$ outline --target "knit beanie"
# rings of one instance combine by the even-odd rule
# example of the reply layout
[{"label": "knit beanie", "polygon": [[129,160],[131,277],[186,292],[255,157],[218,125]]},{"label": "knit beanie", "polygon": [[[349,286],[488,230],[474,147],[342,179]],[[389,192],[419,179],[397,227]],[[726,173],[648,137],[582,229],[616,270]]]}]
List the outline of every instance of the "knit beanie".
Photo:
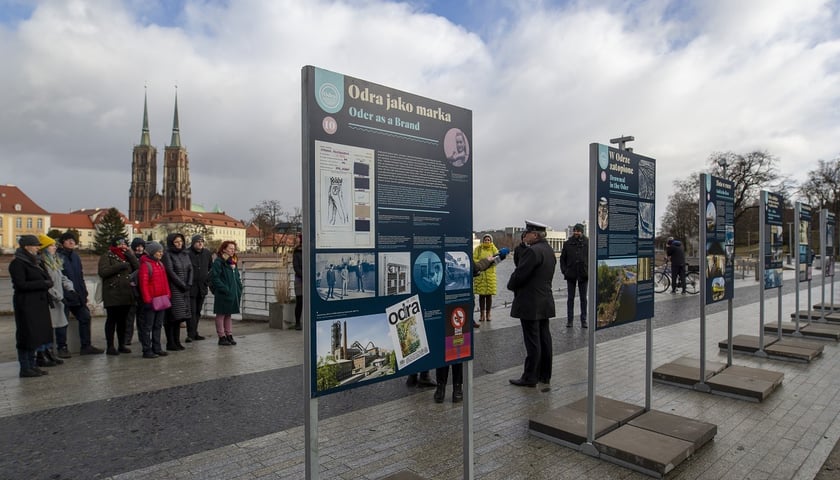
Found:
[{"label": "knit beanie", "polygon": [[66,240],[71,239],[72,239],[78,243],[78,241],[76,237],[72,232],[68,231],[67,231],[60,236],[58,240],[59,244],[63,244]]},{"label": "knit beanie", "polygon": [[145,251],[151,258],[156,252],[164,250],[161,244],[155,241],[149,241],[151,242],[147,242],[145,247]]},{"label": "knit beanie", "polygon": [[19,239],[19,243],[20,247],[33,246],[40,246],[40,242],[37,236],[33,235],[22,235]]},{"label": "knit beanie", "polygon": [[141,238],[138,237],[133,239],[130,245],[131,249],[134,250],[139,246],[146,246],[146,241]]},{"label": "knit beanie", "polygon": [[50,246],[51,245],[55,244],[55,240],[48,236],[43,234],[39,234],[38,237],[40,245],[40,249],[44,249]]}]

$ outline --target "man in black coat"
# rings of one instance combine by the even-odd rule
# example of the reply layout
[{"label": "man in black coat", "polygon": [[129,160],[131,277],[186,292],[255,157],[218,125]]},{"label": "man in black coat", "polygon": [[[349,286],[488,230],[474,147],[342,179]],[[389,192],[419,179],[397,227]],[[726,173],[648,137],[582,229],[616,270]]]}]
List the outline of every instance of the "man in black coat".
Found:
[{"label": "man in black coat", "polygon": [[204,340],[205,338],[198,333],[198,324],[201,317],[201,311],[208,292],[209,278],[209,274],[212,263],[212,255],[210,251],[205,248],[205,241],[202,235],[194,235],[191,240],[191,245],[188,251],[193,269],[193,282],[190,288],[190,296],[192,312],[192,318],[188,321],[186,342],[190,342],[196,340]]},{"label": "man in black coat", "polygon": [[[59,236],[59,242],[62,246],[56,251],[63,262],[63,274],[72,281],[74,289],[72,292],[67,290],[64,293],[65,313],[68,317],[71,312],[78,322],[81,350],[80,355],[101,354],[105,351],[91,344],[91,314],[87,305],[88,301],[88,292],[85,281],[81,258],[75,251],[77,243],[75,235],[69,231]],[[57,334],[56,342],[58,347],[58,356],[62,358],[71,358],[67,346],[66,335],[61,337]]]},{"label": "man in black coat", "polygon": [[559,261],[561,270],[567,283],[568,296],[567,301],[567,328],[573,327],[575,289],[578,289],[580,300],[580,319],[582,328],[587,328],[587,296],[588,274],[588,240],[583,234],[584,226],[578,222],[573,228],[573,236],[564,243]]},{"label": "man in black coat", "polygon": [[507,288],[515,293],[510,316],[520,319],[526,351],[526,356],[523,374],[520,378],[509,380],[512,385],[527,387],[535,387],[537,383],[550,383],[552,367],[552,341],[549,326],[549,319],[555,316],[555,306],[552,291],[552,283],[556,262],[553,250],[545,240],[547,226],[527,220],[524,241],[529,247],[522,250],[518,263],[507,284]]}]

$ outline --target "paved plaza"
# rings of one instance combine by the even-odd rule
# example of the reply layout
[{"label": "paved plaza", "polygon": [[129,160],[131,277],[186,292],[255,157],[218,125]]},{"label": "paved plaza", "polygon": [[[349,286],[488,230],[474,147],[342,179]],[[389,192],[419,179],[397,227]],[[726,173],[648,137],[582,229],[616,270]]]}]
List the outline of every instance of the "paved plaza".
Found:
[{"label": "paved plaza", "polygon": [[[0,370],[0,428],[4,429],[0,478],[229,479],[304,478],[302,332],[271,329],[265,323],[237,322],[233,329],[239,345],[220,348],[213,339],[187,344],[187,350],[156,359],[141,359],[136,341],[133,355],[74,357],[39,379],[18,379],[13,347],[14,328],[11,316],[1,316],[2,344]],[[784,383],[766,401],[755,403],[654,383],[652,408],[718,425],[717,437],[666,477],[676,479],[811,479],[817,474],[840,436],[840,344],[826,342],[823,355],[808,365],[736,355],[734,364],[784,372]],[[587,384],[586,330],[564,328],[564,319],[552,321],[556,343],[551,391],[512,387],[507,380],[519,376],[524,355],[519,325],[500,307],[476,334],[474,397],[475,478],[495,480],[534,479],[642,479],[643,475],[530,435],[527,429],[529,417],[585,397]],[[431,391],[406,387],[402,378],[327,396],[320,401],[319,449],[321,479],[378,479],[405,469],[429,479],[462,478],[461,406],[448,401],[435,405]],[[644,406],[645,338],[640,321],[631,327],[598,331],[596,394]],[[684,355],[699,356],[699,296],[658,295],[653,351],[654,367]],[[736,290],[735,334],[759,334],[757,287],[749,280]],[[726,337],[726,313],[719,305],[707,315],[707,360],[726,362],[716,343]],[[766,300],[767,321],[776,319],[776,292]],[[785,316],[795,309],[792,289],[782,297]],[[102,317],[94,319],[95,344],[102,346]],[[205,320],[201,333],[212,337],[211,321]],[[819,288],[815,282],[814,299],[819,303]],[[559,302],[558,312],[565,311],[565,302]]]}]

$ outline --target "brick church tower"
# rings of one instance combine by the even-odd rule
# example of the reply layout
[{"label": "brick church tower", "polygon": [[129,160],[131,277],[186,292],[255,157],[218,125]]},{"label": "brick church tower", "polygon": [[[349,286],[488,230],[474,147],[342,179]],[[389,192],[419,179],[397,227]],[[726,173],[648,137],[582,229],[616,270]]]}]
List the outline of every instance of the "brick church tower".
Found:
[{"label": "brick church tower", "polygon": [[143,125],[140,144],[135,146],[133,150],[131,182],[129,193],[129,218],[134,221],[148,222],[168,211],[183,209],[191,210],[191,192],[188,155],[180,140],[177,98],[176,94],[171,145],[164,147],[163,194],[157,193],[157,149],[151,145],[148,120],[147,98],[144,93],[144,108]]}]

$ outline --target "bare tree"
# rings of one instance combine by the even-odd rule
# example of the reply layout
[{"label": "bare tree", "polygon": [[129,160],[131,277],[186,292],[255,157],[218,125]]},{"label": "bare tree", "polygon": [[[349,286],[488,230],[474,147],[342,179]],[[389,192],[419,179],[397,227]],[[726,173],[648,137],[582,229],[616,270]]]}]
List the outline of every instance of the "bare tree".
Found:
[{"label": "bare tree", "polygon": [[278,200],[263,200],[249,210],[252,215],[251,222],[259,228],[261,241],[267,238],[272,240],[272,252],[277,252],[279,246],[274,234],[277,226],[286,214]]},{"label": "bare tree", "polygon": [[698,206],[699,174],[691,174],[687,179],[674,180],[674,192],[669,196],[667,208],[662,218],[662,225],[661,230],[664,235],[671,236],[682,241],[688,254],[693,254],[692,249],[699,237],[699,210]]},{"label": "bare tree", "polygon": [[734,219],[736,224],[746,210],[750,208],[757,208],[758,194],[763,189],[768,189],[774,186],[778,188],[789,188],[790,179],[780,177],[776,166],[778,159],[767,152],[758,150],[743,154],[737,154],[730,151],[712,153],[707,162],[713,175],[725,178],[734,183]]},{"label": "bare tree", "polygon": [[[826,208],[835,214],[835,218],[840,218],[840,175],[840,156],[830,161],[819,160],[818,165],[816,169],[808,172],[808,179],[800,186],[798,191],[800,196],[804,199],[816,210]],[[835,238],[835,245],[838,243]],[[840,229],[835,229],[836,233]]]}]

